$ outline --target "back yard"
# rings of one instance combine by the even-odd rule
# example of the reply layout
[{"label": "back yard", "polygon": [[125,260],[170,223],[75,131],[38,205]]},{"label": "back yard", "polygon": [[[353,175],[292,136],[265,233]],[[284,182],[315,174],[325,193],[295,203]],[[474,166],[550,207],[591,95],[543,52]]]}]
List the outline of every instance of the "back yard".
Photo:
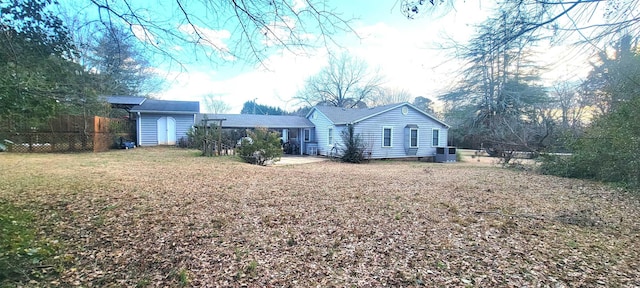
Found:
[{"label": "back yard", "polygon": [[[307,287],[312,286],[455,286],[482,287],[505,286],[595,286],[608,287],[640,285],[640,205],[637,197],[600,184],[501,169],[489,164],[478,165],[472,161],[453,164],[381,161],[358,165],[329,162],[263,167],[242,164],[231,158],[202,158],[191,150],[147,148],[93,154],[0,154],[0,218],[4,226],[0,239],[8,252],[0,255],[0,270],[5,269],[0,285],[45,286],[279,286]],[[13,239],[13,226],[30,229],[33,233]],[[23,260],[29,260],[22,264],[25,270],[13,265]],[[25,217],[8,218],[17,213]]]}]

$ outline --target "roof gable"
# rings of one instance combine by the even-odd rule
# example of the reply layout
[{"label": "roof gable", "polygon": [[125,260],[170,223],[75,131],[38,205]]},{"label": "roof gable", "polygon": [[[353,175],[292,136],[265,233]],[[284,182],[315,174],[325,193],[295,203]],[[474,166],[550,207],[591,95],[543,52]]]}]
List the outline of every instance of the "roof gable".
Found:
[{"label": "roof gable", "polygon": [[393,106],[398,104],[389,105],[381,106],[370,108],[347,108],[328,106],[315,106],[314,109],[318,110],[328,118],[332,122],[337,125],[341,125],[358,122],[362,119],[368,116],[374,115]]},{"label": "roof gable", "polygon": [[431,115],[406,102],[399,103],[367,108],[346,108],[326,106],[315,106],[307,115],[308,118],[315,109],[323,114],[335,125],[343,125],[360,122],[372,117],[382,114],[394,109],[404,106],[411,108],[440,124],[448,127],[450,126]]}]

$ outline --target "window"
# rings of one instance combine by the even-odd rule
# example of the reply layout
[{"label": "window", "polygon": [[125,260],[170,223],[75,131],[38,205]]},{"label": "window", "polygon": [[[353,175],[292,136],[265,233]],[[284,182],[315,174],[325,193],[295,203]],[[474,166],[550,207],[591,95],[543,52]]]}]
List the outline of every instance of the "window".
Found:
[{"label": "window", "polygon": [[383,137],[382,147],[392,147],[392,128],[390,127],[383,127]]},{"label": "window", "polygon": [[332,146],[334,142],[333,141],[333,128],[328,128],[328,145]]},{"label": "window", "polygon": [[439,129],[433,129],[432,132],[432,146],[439,146]]},{"label": "window", "polygon": [[307,142],[311,141],[310,134],[310,129],[305,129],[304,132],[304,141]]},{"label": "window", "polygon": [[411,127],[409,136],[410,143],[409,147],[411,148],[415,148],[418,147],[418,129],[416,128],[412,128]]}]

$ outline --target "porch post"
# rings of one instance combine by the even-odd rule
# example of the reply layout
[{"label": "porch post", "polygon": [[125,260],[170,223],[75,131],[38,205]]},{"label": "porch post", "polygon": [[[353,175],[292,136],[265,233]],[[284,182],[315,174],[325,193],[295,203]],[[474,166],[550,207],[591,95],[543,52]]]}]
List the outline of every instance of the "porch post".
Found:
[{"label": "porch post", "polygon": [[305,148],[306,150],[306,145],[304,137],[304,128],[298,128],[298,137],[300,145],[300,155],[301,155],[305,154],[303,152]]}]

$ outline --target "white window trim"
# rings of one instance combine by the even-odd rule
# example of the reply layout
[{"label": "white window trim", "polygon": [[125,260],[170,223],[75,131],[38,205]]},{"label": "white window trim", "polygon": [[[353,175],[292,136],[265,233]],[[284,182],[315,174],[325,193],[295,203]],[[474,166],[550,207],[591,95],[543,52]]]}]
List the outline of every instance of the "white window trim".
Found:
[{"label": "white window trim", "polygon": [[[419,148],[419,129],[417,128],[410,128],[409,131],[409,147],[412,148]],[[415,130],[416,132],[416,145],[414,146],[411,145],[411,132]]]},{"label": "white window trim", "polygon": [[327,131],[328,135],[327,133],[328,138],[328,142],[327,146],[334,146],[334,143],[331,143],[335,140],[333,136],[333,132],[334,128],[333,126],[329,126]]},{"label": "white window trim", "polygon": [[[438,128],[432,128],[431,138],[430,141],[432,145],[432,147],[439,147],[441,136],[440,129]],[[435,144],[437,145],[433,145],[433,139],[434,131],[438,131],[438,143]]]},{"label": "white window trim", "polygon": [[[381,142],[381,147],[386,148],[392,148],[393,146],[393,127],[391,126],[384,126],[382,127]],[[385,146],[385,136],[384,131],[387,129],[391,130],[390,131],[390,141],[389,146]]]}]

